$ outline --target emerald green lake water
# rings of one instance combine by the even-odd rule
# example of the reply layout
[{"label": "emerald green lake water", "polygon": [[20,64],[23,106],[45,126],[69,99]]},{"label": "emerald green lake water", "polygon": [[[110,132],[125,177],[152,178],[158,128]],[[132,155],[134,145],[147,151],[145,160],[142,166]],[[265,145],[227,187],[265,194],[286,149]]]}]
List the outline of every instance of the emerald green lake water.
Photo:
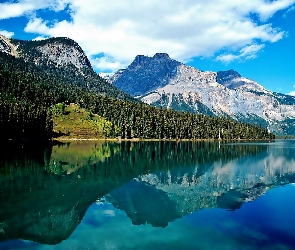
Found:
[{"label": "emerald green lake water", "polygon": [[278,140],[273,142],[245,143],[173,142],[124,142],[120,143],[86,142],[75,142],[57,145],[6,143],[0,154],[0,249],[193,249],[226,249],[230,250],[265,249],[295,249],[295,169],[295,140]]}]

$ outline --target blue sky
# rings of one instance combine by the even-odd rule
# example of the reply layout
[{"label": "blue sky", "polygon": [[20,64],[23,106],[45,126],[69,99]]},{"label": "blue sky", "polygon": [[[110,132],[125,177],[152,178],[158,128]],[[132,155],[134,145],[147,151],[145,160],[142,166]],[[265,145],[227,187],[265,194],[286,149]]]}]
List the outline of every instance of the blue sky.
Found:
[{"label": "blue sky", "polygon": [[209,0],[165,0],[161,1],[155,0],[144,1],[132,0],[115,0],[109,1],[99,0],[1,0],[0,7],[0,33],[8,37],[29,40],[63,36],[69,37],[77,41],[86,53],[96,71],[110,73],[129,65],[138,54],[152,56],[158,52],[166,52],[172,58],[204,71],[215,71],[233,69],[245,77],[252,79],[270,90],[286,94],[295,94],[295,0]]}]

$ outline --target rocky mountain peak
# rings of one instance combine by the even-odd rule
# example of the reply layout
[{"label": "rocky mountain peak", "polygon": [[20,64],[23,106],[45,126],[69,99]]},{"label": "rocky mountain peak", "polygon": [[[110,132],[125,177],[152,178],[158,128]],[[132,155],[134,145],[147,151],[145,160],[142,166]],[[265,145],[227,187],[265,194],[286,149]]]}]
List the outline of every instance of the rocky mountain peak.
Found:
[{"label": "rocky mountain peak", "polygon": [[139,63],[140,63],[146,59],[147,57],[143,55],[137,55],[134,60],[134,62]]},{"label": "rocky mountain peak", "polygon": [[14,39],[10,38],[10,39],[0,35],[0,52],[8,54],[14,57],[18,57],[19,61],[23,61],[31,65],[35,64],[41,70],[45,72],[43,73],[55,77],[57,76],[70,86],[76,86],[108,95],[111,97],[134,101],[134,98],[113,86],[104,80],[97,74],[94,71],[89,60],[80,45],[75,41],[66,37],[58,37],[35,41]]},{"label": "rocky mountain peak", "polygon": [[171,59],[167,53],[156,53],[153,57],[153,59],[164,60],[171,60]]},{"label": "rocky mountain peak", "polygon": [[65,37],[51,38],[46,39],[37,41],[27,41],[15,39],[9,39],[1,35],[0,36],[0,51],[7,53],[13,56],[22,58],[26,61],[31,61],[38,65],[51,65],[55,67],[72,67],[72,66],[81,72],[86,70],[90,72],[92,69],[90,62],[82,49],[78,44],[78,43],[69,38]]},{"label": "rocky mountain peak", "polygon": [[152,57],[141,55],[136,56],[133,62],[124,70],[120,70],[112,76],[109,80],[111,82],[117,87],[130,94],[134,96],[142,95],[148,92],[164,86],[168,83],[169,79],[177,74],[177,67],[182,64],[175,60],[171,59],[167,53],[157,53]]},{"label": "rocky mountain peak", "polygon": [[242,76],[237,72],[232,69],[229,70],[225,71],[218,71],[216,77],[216,81],[220,84],[228,88],[233,89],[239,89],[247,91],[254,91],[264,93],[268,93],[270,92],[256,82]]},{"label": "rocky mountain peak", "polygon": [[42,56],[47,58],[50,61],[58,66],[66,66],[71,64],[75,66],[76,68],[80,69],[84,67],[91,67],[90,61],[89,61],[81,47],[75,42],[73,40],[66,38],[59,38],[61,39],[51,41],[47,43],[43,44],[41,44],[35,48],[42,53]]},{"label": "rocky mountain peak", "polygon": [[176,61],[170,58],[168,54],[164,53],[157,53],[153,57],[139,56],[128,67],[125,71],[120,71],[115,74],[112,79],[112,84],[148,104],[183,111],[213,115],[230,117],[236,120],[249,123],[254,122],[263,126],[267,126],[273,132],[280,134],[295,134],[295,98],[288,96],[275,94],[252,80],[242,76],[236,71],[232,69],[224,71],[212,72],[199,70]]},{"label": "rocky mountain peak", "polygon": [[237,72],[232,69],[225,71],[218,71],[217,74],[217,82],[221,84],[225,83],[234,79],[237,78],[241,77],[241,75]]}]

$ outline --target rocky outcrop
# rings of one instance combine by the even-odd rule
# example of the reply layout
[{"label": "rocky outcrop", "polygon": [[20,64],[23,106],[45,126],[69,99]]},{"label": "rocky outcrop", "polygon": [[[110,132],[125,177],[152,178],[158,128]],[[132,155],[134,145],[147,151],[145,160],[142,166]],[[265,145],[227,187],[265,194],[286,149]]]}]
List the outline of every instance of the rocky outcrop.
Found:
[{"label": "rocky outcrop", "polygon": [[[75,43],[71,46],[70,46],[65,42],[69,39],[65,38],[61,40],[53,42],[54,43],[49,43],[42,45],[36,47],[37,50],[42,53],[42,57],[46,57],[50,62],[54,63],[57,67],[62,66],[67,66],[70,64],[74,66],[78,69],[87,68],[92,68],[88,59],[79,45]],[[35,62],[38,64],[38,61]]]},{"label": "rocky outcrop", "polygon": [[1,51],[8,54],[15,56],[18,56],[17,52],[16,54],[17,47],[12,44],[11,44],[9,39],[0,34],[0,51]]}]

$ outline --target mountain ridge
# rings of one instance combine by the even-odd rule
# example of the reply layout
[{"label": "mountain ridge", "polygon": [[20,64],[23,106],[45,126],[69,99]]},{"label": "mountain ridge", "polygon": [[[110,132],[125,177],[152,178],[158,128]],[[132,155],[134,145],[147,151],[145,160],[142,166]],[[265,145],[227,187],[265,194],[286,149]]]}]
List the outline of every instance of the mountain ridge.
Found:
[{"label": "mountain ridge", "polygon": [[[140,56],[140,60],[136,59],[125,70],[121,70],[113,75],[109,80],[112,84],[142,101],[151,105],[166,108],[172,108],[181,111],[188,111],[194,113],[229,117],[238,121],[249,121],[262,125],[267,125],[269,130],[278,134],[295,134],[295,125],[292,120],[295,119],[295,97],[273,92],[264,88],[263,86],[254,81],[242,76],[237,72],[232,69],[225,71],[211,72],[213,71],[203,71],[176,61],[172,59],[168,55],[158,58],[157,53],[154,57]],[[173,64],[173,68],[165,66]],[[157,67],[157,71],[152,70]]]},{"label": "mountain ridge", "polygon": [[124,99],[132,101],[136,101],[134,98],[110,84],[104,79],[94,72],[90,62],[83,50],[77,42],[67,37],[57,37],[34,41],[26,41],[17,39],[7,38],[0,34],[0,51],[17,58],[21,58],[28,63],[33,63],[38,67],[42,68],[46,72],[57,75],[70,85],[73,83],[80,87],[89,90],[94,91],[103,95],[106,94],[114,98]]}]

